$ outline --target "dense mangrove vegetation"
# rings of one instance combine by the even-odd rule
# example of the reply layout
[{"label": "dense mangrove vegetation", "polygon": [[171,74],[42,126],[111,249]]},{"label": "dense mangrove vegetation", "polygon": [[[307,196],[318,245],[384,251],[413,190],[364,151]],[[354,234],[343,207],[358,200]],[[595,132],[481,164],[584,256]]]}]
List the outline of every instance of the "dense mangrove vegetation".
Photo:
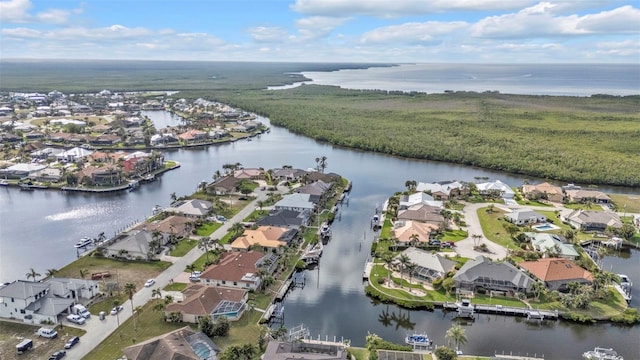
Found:
[{"label": "dense mangrove vegetation", "polygon": [[375,91],[346,90],[327,86],[304,85],[295,89],[272,91],[267,90],[211,93],[207,97],[267,116],[274,125],[284,126],[294,132],[342,146],[408,157],[451,162],[577,183],[640,186],[640,120],[640,96],[617,97],[611,96],[569,97],[510,95],[495,93],[468,93],[430,94]]}]

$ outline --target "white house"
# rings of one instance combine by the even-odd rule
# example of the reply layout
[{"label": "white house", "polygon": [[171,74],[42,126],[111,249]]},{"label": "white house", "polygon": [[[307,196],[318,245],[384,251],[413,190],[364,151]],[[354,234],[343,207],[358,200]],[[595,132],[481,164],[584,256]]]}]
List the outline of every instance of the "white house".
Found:
[{"label": "white house", "polygon": [[523,225],[530,224],[543,223],[547,221],[547,217],[534,211],[530,209],[517,209],[505,215],[505,219],[510,222],[517,225]]},{"label": "white house", "polygon": [[274,205],[274,209],[279,210],[291,210],[300,212],[306,210],[312,211],[315,209],[315,205],[310,199],[310,194],[293,193],[286,195],[279,201]]},{"label": "white house", "polygon": [[398,209],[403,210],[401,209],[406,209],[414,205],[422,204],[435,207],[443,208],[443,201],[435,201],[432,196],[423,192],[419,192],[409,195],[404,195],[400,198],[399,205]]},{"label": "white house", "polygon": [[7,285],[0,287],[0,317],[12,319],[20,320],[26,323],[39,324],[44,321],[49,321],[54,323],[58,323],[58,315],[69,310],[75,301],[73,298],[63,298],[54,296],[51,290],[51,284],[47,283],[17,280]]},{"label": "white house", "polygon": [[511,188],[511,187],[504,183],[499,180],[496,180],[492,182],[478,183],[476,186],[480,194],[485,195],[489,194],[493,192],[498,192],[502,198],[511,199],[515,196],[515,192]]},{"label": "white house", "polygon": [[75,147],[71,149],[63,152],[56,155],[57,160],[63,162],[75,162],[88,156],[92,154],[93,151],[78,147]]}]

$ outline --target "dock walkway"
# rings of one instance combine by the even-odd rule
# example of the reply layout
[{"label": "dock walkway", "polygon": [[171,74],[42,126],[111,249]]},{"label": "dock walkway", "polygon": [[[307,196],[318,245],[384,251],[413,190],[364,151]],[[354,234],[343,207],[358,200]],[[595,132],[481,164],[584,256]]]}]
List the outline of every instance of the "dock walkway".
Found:
[{"label": "dock walkway", "polygon": [[542,320],[547,319],[559,319],[559,312],[556,310],[543,310],[496,305],[471,304],[471,306],[463,306],[458,303],[453,303],[445,302],[443,304],[443,308],[456,311],[462,308],[472,307],[474,312],[481,313],[486,313],[526,317],[529,319],[538,319]]}]

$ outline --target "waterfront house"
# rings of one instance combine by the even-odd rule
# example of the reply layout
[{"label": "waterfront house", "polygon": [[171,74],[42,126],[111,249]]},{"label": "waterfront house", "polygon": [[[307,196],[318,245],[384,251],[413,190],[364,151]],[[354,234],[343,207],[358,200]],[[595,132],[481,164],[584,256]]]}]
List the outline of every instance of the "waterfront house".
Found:
[{"label": "waterfront house", "polygon": [[75,147],[65,151],[57,155],[56,156],[57,160],[61,162],[76,162],[85,158],[91,155],[93,151],[79,147]]},{"label": "waterfront house", "polygon": [[45,321],[49,321],[56,324],[58,323],[58,316],[64,312],[68,312],[75,301],[72,297],[60,297],[54,296],[51,292],[51,284],[44,282],[34,282],[19,280],[5,285],[0,285],[0,317],[9,319],[13,319],[32,324],[39,324]]},{"label": "waterfront house", "polygon": [[192,129],[178,135],[178,138],[188,143],[194,143],[196,142],[205,140],[207,137],[207,133],[196,129]]},{"label": "waterfront house", "polygon": [[188,326],[184,327],[125,348],[122,351],[128,360],[214,360],[218,359],[219,348],[214,344],[208,336],[201,332],[196,332]]},{"label": "waterfront house", "polygon": [[235,191],[236,187],[241,181],[241,179],[236,178],[232,176],[227,176],[220,178],[215,181],[207,186],[207,191],[214,193],[217,195],[224,195]]},{"label": "waterfront house", "polygon": [[398,260],[400,256],[405,255],[410,259],[411,263],[417,265],[412,274],[413,278],[430,283],[439,278],[445,277],[448,272],[454,269],[456,262],[448,259],[440,254],[434,254],[430,252],[414,248],[415,247],[409,247],[396,257],[394,262],[396,266],[401,266]]},{"label": "waterfront house", "polygon": [[188,286],[183,292],[183,296],[184,300],[181,302],[168,304],[165,308],[165,316],[169,317],[172,312],[180,312],[182,321],[183,322],[198,324],[200,319],[205,316],[210,316],[215,322],[219,317],[224,316],[231,321],[235,321],[240,319],[246,307],[246,303],[248,299],[248,291],[243,289],[226,288],[199,284],[194,284]]},{"label": "waterfront house", "polygon": [[255,222],[256,225],[261,226],[274,226],[286,228],[297,229],[301,226],[308,226],[310,218],[310,214],[309,210],[299,211],[287,210],[282,209],[278,210],[273,210],[267,215]]},{"label": "waterfront house", "polygon": [[565,190],[566,197],[568,202],[573,203],[583,203],[590,202],[600,204],[607,204],[611,202],[611,198],[604,193],[599,191],[594,190],[576,189],[570,190]]},{"label": "waterfront house", "polygon": [[494,262],[488,258],[483,256],[479,256],[474,259],[468,260],[453,277],[458,292],[463,291],[498,291],[513,294],[518,292],[529,293],[533,281],[528,275],[518,268],[510,263],[505,261],[501,262]]},{"label": "waterfront house", "polygon": [[554,258],[547,258],[536,261],[527,261],[520,263],[520,266],[528,271],[542,281],[543,281],[549,290],[556,290],[562,292],[568,291],[568,284],[574,282],[581,284],[591,284],[594,279],[593,275],[588,271],[577,265],[572,261],[568,259]]},{"label": "waterfront house", "polygon": [[297,234],[297,230],[270,226],[261,226],[254,230],[245,230],[243,234],[234,240],[230,247],[235,251],[247,251],[251,248],[257,247],[262,251],[266,252],[268,251],[280,253],[295,240]]},{"label": "waterfront house", "polygon": [[59,154],[65,151],[64,150],[55,148],[47,147],[48,148],[44,148],[31,152],[30,155],[33,159],[38,159],[47,160],[49,159],[54,160],[58,154]]},{"label": "waterfront house", "polygon": [[522,187],[522,192],[524,196],[528,199],[533,200],[544,199],[553,202],[560,203],[563,201],[564,195],[561,187],[553,185],[547,182],[535,185],[529,184],[524,184]]},{"label": "waterfront house", "polygon": [[298,181],[304,176],[309,173],[307,171],[299,169],[287,168],[280,169],[273,169],[273,177],[281,181]]},{"label": "waterfront house", "polygon": [[264,171],[263,169],[253,168],[242,168],[244,169],[239,169],[234,171],[233,176],[234,177],[238,179],[248,179],[253,180],[260,179],[264,178]]},{"label": "waterfront house", "polygon": [[622,226],[622,222],[617,214],[613,212],[595,211],[578,209],[571,212],[570,214],[563,218],[563,221],[575,228],[585,231],[594,231],[601,232],[605,231],[607,227],[619,228]]},{"label": "waterfront house", "polygon": [[312,342],[306,341],[303,339],[298,341],[278,341],[272,340],[267,345],[263,359],[274,360],[290,360],[295,359],[318,360],[345,360],[349,359],[345,346],[341,345]]},{"label": "waterfront house", "polygon": [[416,205],[425,205],[442,209],[443,205],[442,201],[437,201],[430,195],[423,192],[419,192],[409,195],[402,195],[399,200],[399,204],[398,209],[403,210],[407,209]]},{"label": "waterfront house", "polygon": [[164,210],[167,212],[173,212],[181,214],[189,217],[198,218],[208,216],[212,209],[212,203],[208,201],[204,200],[196,199],[190,199],[188,200],[181,200],[176,203],[172,204],[172,206]]},{"label": "waterfront house", "polygon": [[[395,241],[402,243],[406,246],[409,245],[415,246],[419,243],[428,244],[430,237],[432,231],[437,231],[440,226],[430,223],[426,223],[409,220],[399,220],[394,223],[393,234]],[[414,238],[417,237],[417,240]]]},{"label": "waterfront house", "polygon": [[[150,231],[142,230],[134,230],[128,233],[122,233],[116,236],[113,243],[105,248],[105,257],[121,258],[133,260],[139,259],[137,260],[151,259],[155,258],[160,249],[160,245],[153,251],[151,243],[154,239],[154,237]],[[164,245],[160,239],[162,245]]]},{"label": "waterfront house", "polygon": [[443,224],[445,220],[441,213],[441,208],[422,204],[418,204],[408,208],[404,210],[399,210],[397,216],[397,220],[410,220],[423,222],[432,224],[438,226],[438,228]]},{"label": "waterfront house", "polygon": [[157,231],[165,235],[162,240],[167,239],[172,235],[178,238],[188,238],[190,235],[193,228],[193,223],[194,219],[190,217],[171,215],[161,220],[157,220],[150,223],[144,223],[136,226],[134,229],[141,230],[145,230],[152,233]]},{"label": "waterfront house", "polygon": [[315,204],[310,201],[310,195],[306,194],[292,193],[284,196],[281,200],[274,204],[274,209],[279,210],[287,210],[298,211],[298,212],[306,210],[312,212],[315,208]]},{"label": "waterfront house", "polygon": [[318,181],[322,181],[326,183],[333,183],[341,180],[341,176],[337,174],[333,173],[327,173],[327,174],[316,171],[311,171],[306,174],[305,178],[307,182],[308,183]]},{"label": "waterfront house", "polygon": [[462,183],[458,181],[442,181],[444,182],[425,183],[421,182],[416,185],[416,190],[420,192],[425,192],[429,194],[436,200],[445,201],[454,198],[462,196],[468,194],[468,188]]},{"label": "waterfront house", "polygon": [[537,251],[545,254],[554,254],[554,257],[560,257],[568,259],[575,259],[579,258],[579,254],[575,249],[573,245],[566,243],[560,235],[546,233],[526,232],[525,235],[529,240],[533,248]]},{"label": "waterfront house", "polygon": [[315,204],[321,204],[323,200],[324,195],[332,188],[333,183],[326,183],[320,180],[311,183],[300,187],[295,190],[296,193],[305,194],[310,194],[309,200]]},{"label": "waterfront house", "polygon": [[515,197],[515,192],[508,185],[504,183],[499,180],[494,180],[496,181],[475,184],[477,189],[479,193],[484,196],[493,196],[497,195],[502,198],[511,199]]},{"label": "waterfront house", "polygon": [[30,179],[41,182],[60,182],[62,175],[62,168],[46,168],[32,173],[27,177]]},{"label": "waterfront house", "polygon": [[91,138],[89,141],[91,145],[98,146],[111,146],[117,144],[121,141],[121,137],[117,135],[113,134],[103,134],[96,137]]},{"label": "waterfront house", "polygon": [[24,178],[32,175],[32,174],[42,170],[48,166],[42,164],[32,163],[20,163],[8,167],[4,169],[0,170],[0,175],[4,178]]},{"label": "waterfront house", "polygon": [[524,225],[540,223],[544,223],[547,221],[547,217],[537,212],[530,209],[516,209],[504,215],[506,220],[516,225]]},{"label": "waterfront house", "polygon": [[[237,288],[256,291],[261,283],[261,279],[257,272],[261,268],[265,268],[270,274],[275,269],[277,257],[275,257],[275,261],[272,257],[265,257],[265,254],[258,251],[253,250],[245,252],[227,252],[222,254],[217,264],[210,265],[200,276],[201,283],[206,285]],[[269,258],[269,262],[264,260]]]}]

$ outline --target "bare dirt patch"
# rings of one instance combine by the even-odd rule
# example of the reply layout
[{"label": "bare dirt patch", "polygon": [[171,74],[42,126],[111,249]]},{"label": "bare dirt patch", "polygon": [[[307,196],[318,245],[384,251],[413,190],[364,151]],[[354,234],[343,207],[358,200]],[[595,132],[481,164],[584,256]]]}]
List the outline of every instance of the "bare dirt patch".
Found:
[{"label": "bare dirt patch", "polygon": [[[39,337],[33,333],[41,326],[34,326],[23,324],[8,322],[0,322],[0,359],[7,360],[42,359],[46,359],[54,352],[63,349],[67,340],[73,336],[81,335],[79,330],[65,327],[57,329],[59,336],[55,339],[47,339]],[[24,354],[18,355],[16,351],[16,345],[26,338],[33,340],[34,347]]]}]

